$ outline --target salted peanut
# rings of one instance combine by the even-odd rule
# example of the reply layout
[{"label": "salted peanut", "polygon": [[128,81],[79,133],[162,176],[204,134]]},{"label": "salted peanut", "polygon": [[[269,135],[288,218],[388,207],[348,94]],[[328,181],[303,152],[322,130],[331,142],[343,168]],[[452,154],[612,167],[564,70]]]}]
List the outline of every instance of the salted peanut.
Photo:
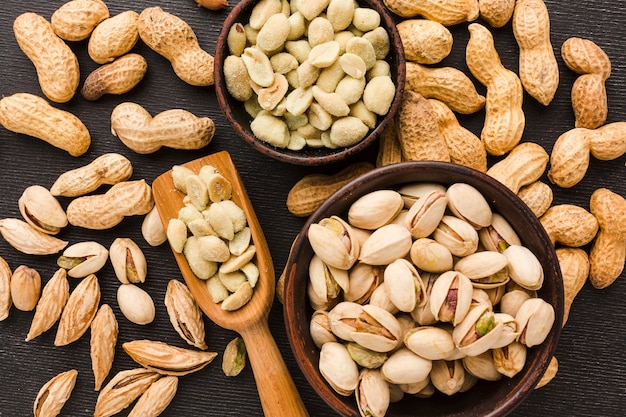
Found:
[{"label": "salted peanut", "polygon": [[339,43],[333,40],[327,42],[313,46],[308,56],[307,61],[317,68],[325,68],[330,66],[338,59],[339,55]]},{"label": "salted peanut", "polygon": [[140,54],[129,54],[119,58],[112,63],[101,66],[88,75],[81,90],[81,94],[86,100],[93,101],[98,99],[106,94],[120,95],[132,90],[143,78],[147,70],[147,62]]},{"label": "salted peanut", "polygon": [[563,325],[564,327],[568,319],[573,301],[584,285],[587,281],[590,269],[590,264],[588,255],[583,249],[577,248],[572,248],[562,247],[555,250],[563,278],[564,296],[564,308]]},{"label": "salted peanut", "polygon": [[20,265],[13,272],[10,281],[10,291],[13,304],[18,310],[25,311],[30,311],[34,310],[38,303],[41,293],[41,277],[38,271],[25,265]]},{"label": "salted peanut", "polygon": [[517,75],[503,66],[498,53],[494,46],[493,37],[487,28],[477,23],[469,24],[470,39],[466,48],[466,59],[469,70],[487,89],[485,108],[486,113],[484,125],[481,134],[481,138],[488,153],[496,156],[505,154],[515,147],[521,140],[525,124],[524,113],[522,109],[523,91],[521,82]]},{"label": "salted peanut", "polygon": [[297,76],[298,80],[298,88],[307,88],[313,85],[316,81],[320,73],[321,69],[315,66],[311,61],[307,60],[300,64],[296,71]]},{"label": "salted peanut", "polygon": [[300,11],[296,11],[289,16],[288,20],[290,27],[290,31],[287,38],[288,41],[294,41],[299,39],[303,37],[306,31],[305,19],[303,15]]},{"label": "salted peanut", "polygon": [[227,46],[228,46],[230,55],[241,56],[246,46],[247,39],[244,26],[240,23],[236,22],[229,30],[227,37]]},{"label": "salted peanut", "polygon": [[149,370],[165,375],[183,376],[200,370],[207,366],[217,356],[217,352],[210,352],[193,350],[181,348],[162,342],[147,340],[133,340],[135,341],[125,342],[122,346],[125,352],[136,362]]},{"label": "salted peanut", "polygon": [[553,192],[549,185],[541,181],[536,181],[520,188],[517,194],[520,198],[531,210],[536,217],[541,217],[548,209],[552,205],[553,199]]},{"label": "salted peanut", "polygon": [[439,63],[450,54],[453,42],[452,36],[449,30],[442,24],[434,21],[423,19],[407,19],[397,24],[397,29],[403,44],[406,59],[412,61],[422,64],[432,64]]},{"label": "salted peanut", "polygon": [[426,98],[432,98],[437,99],[445,103],[454,111],[463,114],[469,114],[474,113],[483,108],[485,104],[485,97],[479,94],[471,80],[462,71],[451,67],[431,68],[412,62],[406,62],[406,68],[407,72],[406,77],[406,88],[419,93]]},{"label": "salted peanut", "polygon": [[377,11],[369,8],[358,7],[354,9],[352,25],[357,29],[361,31],[366,32],[373,30],[380,27],[381,18]]},{"label": "salted peanut", "polygon": [[369,129],[360,119],[350,116],[346,116],[338,119],[334,122],[330,130],[330,142],[335,146],[342,147],[354,145],[362,140],[366,136]]},{"label": "salted peanut", "polygon": [[7,243],[19,251],[27,254],[44,255],[55,254],[67,246],[69,242],[57,238],[48,234],[42,233],[26,222],[15,218],[6,218],[0,220],[0,233]]},{"label": "salted peanut", "polygon": [[363,38],[371,43],[374,49],[376,58],[378,60],[383,60],[388,55],[391,48],[391,42],[389,38],[389,35],[385,29],[381,26],[374,29],[362,35]]},{"label": "salted peanut", "polygon": [[207,260],[200,252],[198,236],[190,236],[185,242],[182,253],[184,254],[187,261],[194,274],[200,279],[207,280],[217,273],[218,268],[218,264],[215,262]]},{"label": "salted peanut", "polygon": [[139,15],[136,11],[129,10],[104,20],[97,25],[89,37],[88,48],[88,53],[92,60],[99,64],[105,64],[111,62],[118,57],[122,56],[131,51],[139,39],[139,34],[137,26]]},{"label": "salted peanut", "polygon": [[43,98],[27,93],[17,93],[10,96],[6,96],[0,99],[0,123],[8,130],[38,138],[60,149],[64,150],[73,156],[80,156],[87,151],[91,143],[91,138],[87,127],[72,113],[53,107]]},{"label": "salted peanut", "polygon": [[6,261],[0,256],[0,322],[8,318],[10,309],[12,305],[11,293],[10,286],[10,282],[12,274],[10,267]]},{"label": "salted peanut", "polygon": [[150,7],[141,12],[137,24],[140,37],[147,46],[170,61],[176,75],[182,80],[191,85],[198,86],[208,86],[214,84],[214,58],[200,47],[196,36],[192,29],[185,21],[174,15],[164,11],[159,7]]},{"label": "salted peanut", "polygon": [[366,85],[363,94],[363,101],[368,110],[381,116],[387,114],[395,96],[396,91],[396,87],[391,78],[387,76],[379,76],[371,79]]},{"label": "salted peanut", "polygon": [[[339,83],[334,92],[341,97],[346,104],[350,106],[363,98],[366,85],[366,81],[364,77],[356,78],[346,75]],[[381,94],[380,99],[382,101],[381,108],[386,104],[387,100],[386,89],[385,91],[384,85],[378,85],[376,86],[372,86],[371,89],[380,89],[384,91],[378,91]],[[367,102],[371,107],[372,103]],[[393,92],[395,93],[395,86]]]},{"label": "salted peanut", "polygon": [[[165,376],[152,383],[141,395],[128,415],[130,417],[158,417],[166,409],[173,399],[177,391],[178,383],[178,377],[174,376]],[[212,0],[197,0],[199,3],[211,1]],[[219,2],[223,1],[226,2],[226,0],[213,0]]]},{"label": "salted peanut", "polygon": [[69,41],[79,41],[88,38],[96,26],[101,22],[109,17],[109,11],[105,3],[100,0],[71,0],[64,4],[53,13],[51,17],[51,25],[55,33],[62,39]]},{"label": "salted peanut", "polygon": [[63,173],[58,177],[50,188],[50,193],[55,196],[71,197],[75,197],[90,193],[102,185],[113,185],[120,182],[128,180],[132,175],[133,169],[131,162],[123,155],[116,153],[107,153],[98,157],[86,165]]},{"label": "salted peanut", "polygon": [[117,300],[121,313],[131,322],[140,325],[150,324],[155,319],[155,308],[153,300],[147,292],[135,285],[130,283],[119,285],[117,292]]},{"label": "salted peanut", "polygon": [[62,103],[69,101],[74,95],[80,80],[79,65],[76,55],[64,41],[55,34],[50,24],[46,19],[34,13],[23,13],[16,18],[13,24],[14,34],[19,47],[33,63],[37,72],[38,80],[43,94],[52,101]]},{"label": "salted peanut", "polygon": [[451,163],[467,166],[482,172],[487,172],[487,157],[485,148],[479,138],[467,129],[461,126],[451,109],[441,101],[433,99],[428,99],[434,114],[440,131],[448,148]]},{"label": "salted peanut", "polygon": [[59,319],[69,297],[69,284],[67,280],[65,270],[60,268],[53,276],[44,287],[33,317],[30,328],[25,341],[30,341],[51,328]]},{"label": "salted peanut", "polygon": [[372,44],[367,40],[362,37],[354,37],[349,40],[346,45],[346,53],[350,53],[355,54],[362,58],[365,63],[367,71],[373,67],[377,60],[376,52]]},{"label": "salted peanut", "polygon": [[349,27],[353,20],[354,12],[356,7],[354,2],[347,0],[330,0],[326,13],[328,19],[331,23],[335,32],[343,30]]},{"label": "salted peanut", "polygon": [[270,63],[274,72],[280,74],[286,74],[291,71],[298,68],[299,64],[297,60],[294,56],[289,53],[285,52],[281,52],[270,57]]},{"label": "salted peanut", "polygon": [[535,143],[529,142],[525,142],[515,146],[508,156],[490,167],[487,174],[496,179],[517,194],[521,187],[532,183],[538,180],[544,173],[549,160],[549,156],[543,147]]},{"label": "salted peanut", "polygon": [[58,326],[54,344],[56,346],[65,346],[79,339],[89,328],[98,310],[98,307],[101,296],[100,288],[97,277],[92,274],[81,281],[71,293],[61,315]]},{"label": "salted peanut", "polygon": [[480,0],[478,1],[480,13],[480,17],[486,21],[491,26],[495,28],[501,28],[509,22],[514,12],[516,1],[514,0]]},{"label": "salted peanut", "polygon": [[164,111],[152,117],[149,112],[139,105],[131,102],[124,102],[115,107],[111,115],[111,131],[116,136],[129,148],[137,153],[146,154],[155,152],[164,146],[176,149],[199,149],[207,145],[212,139],[215,132],[215,125],[209,117],[199,117],[183,109],[172,109]]},{"label": "salted peanut", "polygon": [[611,72],[611,62],[606,53],[596,44],[592,40],[574,37],[566,40],[561,47],[561,54],[564,62],[569,69],[580,75],[573,84],[571,95],[572,105],[576,119],[575,126],[591,129],[597,128],[605,123],[608,111],[605,83]]},{"label": "salted peanut", "polygon": [[57,375],[43,385],[40,389],[34,402],[33,409],[33,413],[35,417],[55,416],[59,415],[64,405],[69,399],[74,388],[78,372],[77,370],[73,369]]},{"label": "salted peanut", "polygon": [[277,13],[270,16],[260,29],[257,37],[257,41],[256,45],[263,51],[271,52],[276,51],[283,47],[291,30],[287,17],[281,13]]},{"label": "salted peanut", "polygon": [[373,112],[368,109],[362,100],[360,100],[350,106],[350,111],[349,115],[359,118],[368,128],[373,129],[376,127],[377,119],[377,115]]},{"label": "salted peanut", "polygon": [[170,321],[172,325],[177,332],[187,343],[200,349],[207,349],[204,324],[202,317],[202,313],[193,296],[186,285],[177,280],[170,280],[167,286],[165,297],[165,303]]},{"label": "salted peanut", "polygon": [[103,304],[99,309],[91,324],[90,354],[92,365],[92,369],[94,376],[94,390],[99,391],[104,381],[111,370],[115,354],[115,347],[117,343],[118,335],[118,324],[113,311],[108,304]]},{"label": "salted peanut", "polygon": [[600,229],[589,253],[590,267],[589,280],[595,288],[605,288],[612,284],[621,274],[624,268],[626,257],[626,200],[620,195],[605,188],[598,188],[592,195],[590,201],[590,211],[597,218]]},{"label": "salted peanut", "polygon": [[84,196],[73,200],[67,207],[68,222],[75,226],[96,230],[108,229],[118,224],[127,216],[147,214],[153,207],[154,203],[150,186],[143,180],[121,182],[111,187],[105,194]]},{"label": "salted peanut", "polygon": [[259,89],[257,93],[257,98],[259,103],[264,110],[272,110],[276,109],[278,105],[285,97],[289,86],[286,77],[281,74],[275,74],[273,83],[268,87]]},{"label": "salted peanut", "polygon": [[328,130],[331,126],[333,122],[333,117],[319,104],[314,102],[310,106],[307,112],[308,122],[314,127],[319,130],[324,131]]},{"label": "salted peanut", "polygon": [[94,412],[94,417],[109,417],[118,413],[129,406],[143,393],[147,390],[150,385],[162,376],[158,373],[141,367],[134,369],[120,371],[112,378],[100,392],[97,399]]},{"label": "salted peanut", "polygon": [[242,56],[242,58],[248,72],[249,77],[253,82],[262,87],[268,87],[274,82],[274,73],[271,64],[267,55],[258,48],[249,47],[244,49]]},{"label": "salted peanut", "polygon": [[550,39],[550,21],[547,8],[543,0],[522,0],[515,4],[512,27],[515,38],[520,48],[519,67],[520,79],[525,90],[542,104],[547,106],[552,100],[559,85],[559,70]]},{"label": "salted peanut", "polygon": [[236,291],[232,293],[222,301],[221,306],[222,310],[229,311],[233,311],[237,310],[246,304],[252,297],[253,293],[253,289],[251,285],[248,281],[244,281],[239,287]]},{"label": "salted peanut", "polygon": [[559,243],[565,246],[574,247],[581,247],[591,242],[597,234],[599,227],[597,218],[584,208],[569,204],[561,204],[550,207],[539,219],[550,239],[554,244]]},{"label": "salted peanut", "polygon": [[455,25],[464,22],[470,22],[478,18],[479,14],[478,0],[461,0],[463,1],[451,0],[440,1],[434,0],[426,0],[418,2],[412,2],[400,0],[384,0],[384,3],[390,11],[399,16],[404,17],[413,17],[420,15],[429,20],[435,21],[447,26]]},{"label": "salted peanut", "polygon": [[343,100],[343,98],[336,93],[328,93],[316,86],[312,86],[312,91],[314,99],[329,113],[334,116],[339,117],[343,117],[348,115],[350,111],[348,104]]},{"label": "salted peanut", "polygon": [[403,159],[408,161],[431,160],[435,160],[449,162],[450,158],[446,143],[439,129],[435,115],[428,100],[418,93],[410,90],[405,90],[402,103],[397,116],[397,121],[398,137],[402,151]]},{"label": "salted peanut", "polygon": [[281,6],[280,0],[260,0],[253,8],[249,20],[250,26],[256,30],[260,30],[267,21],[272,15],[280,13],[282,9],[282,4]]},{"label": "salted peanut", "polygon": [[350,53],[346,53],[341,55],[339,59],[339,63],[340,67],[345,73],[351,77],[359,79],[364,77],[367,71],[365,63],[361,57],[355,54]]},{"label": "salted peanut", "polygon": [[318,16],[312,20],[309,24],[307,34],[307,38],[311,46],[314,47],[320,44],[334,40],[335,34],[332,25],[329,20],[322,16]]},{"label": "salted peanut", "polygon": [[306,61],[310,52],[312,48],[307,40],[299,39],[301,40],[287,41],[285,44],[285,50],[296,58],[299,63],[302,63]]},{"label": "salted peanut", "polygon": [[282,148],[286,147],[289,143],[290,137],[289,130],[285,122],[279,118],[274,116],[267,112],[263,111],[251,122],[250,126],[252,131],[256,138],[277,147]]}]

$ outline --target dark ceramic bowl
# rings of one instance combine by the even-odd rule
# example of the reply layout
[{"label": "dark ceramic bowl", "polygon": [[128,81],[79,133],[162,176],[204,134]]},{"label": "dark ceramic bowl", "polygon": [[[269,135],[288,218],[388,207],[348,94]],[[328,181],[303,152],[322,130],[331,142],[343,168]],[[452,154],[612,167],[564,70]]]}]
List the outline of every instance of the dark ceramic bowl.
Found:
[{"label": "dark ceramic bowl", "polygon": [[305,234],[311,224],[331,215],[339,215],[344,218],[350,204],[364,194],[379,189],[396,188],[408,182],[436,182],[445,185],[462,182],[472,185],[480,191],[491,205],[493,210],[503,215],[517,232],[523,244],[534,252],[543,266],[545,278],[538,295],[554,307],[556,319],[547,339],[540,345],[529,348],[526,364],[523,370],[512,378],[505,377],[495,382],[480,381],[472,388],[464,393],[457,393],[450,397],[437,392],[430,398],[423,399],[408,395],[399,402],[391,405],[387,413],[388,417],[445,416],[502,416],[509,413],[529,396],[545,371],[555,351],[560,332],[563,314],[563,288],[559,265],[551,242],[538,220],[529,209],[514,193],[497,181],[483,173],[459,165],[435,162],[406,162],[373,170],[348,184],[331,196],[307,221],[295,242],[286,266],[286,275],[284,299],[284,314],[287,333],[294,355],[303,373],[313,388],[326,403],[341,415],[359,417],[354,395],[347,397],[340,396],[325,382],[318,369],[319,350],[315,345],[309,333],[309,323],[313,312],[307,297],[308,266],[313,253]]},{"label": "dark ceramic bowl", "polygon": [[390,38],[390,51],[387,56],[386,60],[390,65],[392,78],[396,87],[396,93],[388,113],[384,116],[379,116],[376,127],[370,130],[365,138],[353,146],[335,149],[306,147],[299,151],[278,148],[261,141],[254,136],[250,128],[251,116],[245,111],[243,103],[235,99],[229,94],[225,85],[223,70],[223,62],[229,54],[227,43],[227,35],[233,24],[238,22],[245,25],[248,21],[252,10],[259,0],[242,0],[233,9],[226,18],[221,32],[217,40],[214,60],[215,88],[218,102],[225,116],[236,132],[248,143],[260,152],[281,161],[299,165],[318,165],[327,164],[339,161],[351,156],[363,150],[375,142],[387,124],[394,116],[400,105],[405,83],[405,65],[404,52],[399,34],[393,20],[381,1],[371,0],[357,0],[360,5],[376,10],[381,15],[381,24],[386,30]]}]

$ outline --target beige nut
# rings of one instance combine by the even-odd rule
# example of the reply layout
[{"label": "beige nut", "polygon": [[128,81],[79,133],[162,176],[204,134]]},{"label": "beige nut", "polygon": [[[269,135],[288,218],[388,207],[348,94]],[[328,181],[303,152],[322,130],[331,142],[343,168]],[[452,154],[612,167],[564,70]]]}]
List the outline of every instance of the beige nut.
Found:
[{"label": "beige nut", "polygon": [[435,21],[447,26],[459,24],[459,23],[472,21],[478,18],[479,14],[478,0],[446,0],[442,1],[430,0],[415,2],[400,0],[385,0],[384,3],[390,11],[401,17],[412,17],[420,15],[429,20]]},{"label": "beige nut", "polygon": [[109,17],[109,11],[105,3],[101,0],[72,0],[65,3],[54,12],[51,17],[51,25],[55,33],[61,38],[68,41],[80,41],[88,38],[96,26],[101,22]]},{"label": "beige nut", "polygon": [[486,21],[491,27],[498,28],[505,26],[510,20],[514,12],[516,1],[514,0],[480,0],[478,1],[480,13],[480,17]]},{"label": "beige nut", "polygon": [[81,90],[81,94],[86,100],[93,101],[98,99],[106,94],[111,94],[118,95],[126,93],[135,87],[143,78],[147,70],[147,62],[140,54],[129,54],[119,58],[113,62],[102,66],[95,70],[87,76]]},{"label": "beige nut", "polygon": [[549,158],[547,153],[540,145],[530,142],[526,142],[518,145],[513,148],[507,157],[493,165],[487,172],[488,175],[496,179],[517,194],[521,187],[528,185],[538,180],[544,174]]},{"label": "beige nut", "polygon": [[78,60],[75,54],[65,42],[54,33],[50,24],[46,19],[34,13],[28,13],[20,14],[14,21],[13,28],[16,40],[20,48],[33,63],[37,72],[38,79],[42,92],[52,101],[62,103],[69,101],[74,95],[78,86],[80,77]]},{"label": "beige nut", "polygon": [[424,19],[407,19],[397,24],[397,29],[403,44],[406,59],[422,64],[433,64],[438,63],[450,54],[453,41],[452,35],[448,29],[440,23]]},{"label": "beige nut", "polygon": [[64,150],[73,156],[80,156],[87,151],[91,143],[91,138],[88,130],[78,117],[66,111],[53,107],[43,98],[27,93],[17,93],[10,96],[3,97],[0,101],[0,123],[8,130],[38,138],[56,147]]},{"label": "beige nut", "polygon": [[552,242],[572,247],[581,247],[591,242],[596,235],[599,227],[598,222],[595,216],[583,208],[569,204],[554,205],[549,209],[540,217],[540,221]]},{"label": "beige nut", "polygon": [[129,52],[136,44],[139,38],[137,23],[139,16],[135,11],[129,10],[104,20],[94,29],[89,39],[88,48],[88,53],[92,60],[99,64],[105,64]]}]

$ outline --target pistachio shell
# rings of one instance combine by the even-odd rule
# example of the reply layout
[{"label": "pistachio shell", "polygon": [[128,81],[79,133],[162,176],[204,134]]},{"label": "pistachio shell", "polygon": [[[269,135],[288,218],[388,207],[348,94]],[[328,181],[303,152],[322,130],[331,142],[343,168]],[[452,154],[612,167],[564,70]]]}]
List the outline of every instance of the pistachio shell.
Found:
[{"label": "pistachio shell", "polygon": [[434,191],[439,191],[445,195],[446,189],[443,185],[434,183],[415,182],[417,183],[410,183],[402,186],[398,191],[402,197],[405,205],[405,207],[409,208],[413,205],[419,200],[423,198],[428,195]]},{"label": "pistachio shell", "polygon": [[417,355],[406,348],[402,348],[393,353],[383,365],[380,369],[383,376],[388,382],[395,384],[410,384],[424,381],[428,376],[432,368],[432,361],[423,358]]},{"label": "pistachio shell", "polygon": [[410,208],[406,218],[406,226],[410,231],[412,237],[416,239],[429,236],[437,227],[444,215],[447,204],[447,197],[442,191],[435,189],[428,194],[416,201]]},{"label": "pistachio shell", "polygon": [[420,270],[435,273],[442,273],[451,270],[453,266],[453,258],[449,249],[435,240],[428,238],[419,238],[413,242],[410,252],[410,256],[411,260]]},{"label": "pistachio shell", "polygon": [[147,263],[144,254],[137,244],[130,238],[116,238],[112,243],[109,249],[109,256],[118,280],[123,284],[134,283],[140,283],[144,282],[147,274]]},{"label": "pistachio shell", "polygon": [[327,311],[321,310],[316,310],[313,314],[310,323],[309,331],[312,338],[316,346],[319,348],[325,343],[330,342],[336,342],[337,340],[333,333],[331,329]]},{"label": "pistachio shell", "polygon": [[433,287],[439,275],[428,273],[422,273],[421,275],[425,288],[425,293],[426,303],[419,307],[417,307],[411,312],[411,316],[416,323],[420,325],[428,325],[435,324],[437,321],[431,311],[431,296]]},{"label": "pistachio shell", "polygon": [[311,283],[312,289],[321,300],[329,301],[338,298],[342,292],[349,287],[349,278],[348,271],[335,268],[324,263],[319,256],[314,255],[311,260],[309,266],[309,278]]},{"label": "pistachio shell", "polygon": [[32,226],[39,231],[48,234],[58,234],[62,228],[66,226],[68,222],[66,214],[58,200],[52,195],[48,189],[38,185],[34,185],[26,188],[18,201],[18,207],[24,219]]},{"label": "pistachio shell", "polygon": [[447,247],[454,256],[463,257],[475,252],[478,246],[478,233],[470,224],[463,220],[453,216],[444,215],[433,234],[432,237],[438,242]]},{"label": "pistachio shell", "polygon": [[448,201],[448,206],[452,213],[471,224],[476,230],[489,226],[492,221],[492,211],[488,203],[480,191],[468,184],[462,183],[455,183],[448,187],[446,194]]},{"label": "pistachio shell", "polygon": [[373,265],[385,265],[390,263],[397,259],[402,258],[408,254],[412,245],[411,234],[407,228],[396,224],[389,224],[378,229],[366,240],[361,249],[359,259],[362,262]]},{"label": "pistachio shell", "polygon": [[503,375],[498,372],[493,359],[493,355],[491,351],[487,351],[478,355],[468,356],[462,359],[464,367],[468,373],[479,379],[483,379],[489,381],[497,381],[501,379]]},{"label": "pistachio shell", "polygon": [[528,348],[542,343],[548,335],[551,330],[555,320],[555,316],[554,307],[541,298],[531,298],[523,303],[515,317],[519,327],[519,336],[518,341],[525,344]]},{"label": "pistachio shell", "polygon": [[339,394],[345,396],[351,395],[355,390],[358,383],[359,375],[358,367],[351,357],[346,347],[340,343],[334,342],[328,342],[323,345],[320,350],[319,369],[321,374],[333,389]]},{"label": "pistachio shell", "polygon": [[359,262],[349,270],[349,283],[348,288],[344,293],[344,300],[356,302],[363,305],[368,300],[375,289],[383,280],[384,268],[381,266],[374,266]]},{"label": "pistachio shell", "polygon": [[377,190],[361,197],[354,202],[350,207],[348,211],[348,221],[352,226],[368,230],[375,230],[389,223],[399,212],[403,206],[403,201],[401,196],[398,192],[391,190]]},{"label": "pistachio shell", "polygon": [[500,310],[501,312],[515,317],[521,305],[527,300],[531,298],[527,292],[519,290],[514,290],[508,291],[502,296],[500,303]]},{"label": "pistachio shell", "polygon": [[510,276],[516,283],[525,288],[533,290],[540,289],[543,283],[544,275],[542,266],[538,259],[529,249],[524,246],[518,245],[511,245],[503,252],[504,256],[508,259]]},{"label": "pistachio shell", "polygon": [[479,236],[481,244],[487,249],[485,250],[503,252],[509,245],[521,245],[521,242],[516,233],[505,218],[498,213],[492,213],[492,221],[490,225],[479,230]]},{"label": "pistachio shell", "polygon": [[360,374],[358,383],[355,394],[358,408],[361,416],[383,417],[386,413],[390,403],[389,385],[384,379],[379,370],[364,369]]},{"label": "pistachio shell", "polygon": [[493,360],[497,371],[502,374],[510,378],[514,376],[522,370],[526,362],[527,350],[526,346],[517,342],[514,342],[502,348],[497,348],[493,350]]},{"label": "pistachio shell", "polygon": [[503,330],[503,324],[495,321],[494,314],[487,305],[481,305],[472,308],[465,317],[462,322],[457,325],[453,332],[453,338],[455,343],[459,350],[469,356],[475,356],[485,352],[497,345]]},{"label": "pistachio shell", "polygon": [[391,300],[385,284],[383,280],[375,289],[372,293],[370,297],[369,304],[382,308],[390,313],[395,314],[399,312],[398,308],[395,305]]},{"label": "pistachio shell", "polygon": [[102,245],[94,241],[87,242],[79,242],[68,247],[63,251],[62,256],[57,259],[57,264],[62,267],[68,270],[67,275],[74,278],[82,278],[99,271],[105,264],[109,255],[109,251]]},{"label": "pistachio shell", "polygon": [[465,381],[465,373],[466,373],[461,360],[450,361],[438,360],[433,362],[433,368],[430,375],[432,383],[437,390],[447,395],[452,395],[460,391]]},{"label": "pistachio shell", "polygon": [[385,268],[384,277],[385,287],[392,302],[400,311],[409,312],[413,311],[416,306],[422,306],[426,301],[424,284],[418,272],[410,262],[404,259],[397,259]]},{"label": "pistachio shell", "polygon": [[388,352],[396,348],[401,341],[402,335],[402,329],[399,322],[391,313],[384,309],[374,305],[369,304],[362,307],[362,312],[357,318],[354,329],[350,334],[352,341],[377,352]]},{"label": "pistachio shell", "polygon": [[336,215],[329,218],[323,219],[318,224],[312,224],[307,232],[307,235],[314,252],[327,264],[336,268],[348,270],[352,266],[357,259],[360,247],[352,231],[352,227]]},{"label": "pistachio shell", "polygon": [[404,338],[404,343],[406,347],[416,354],[426,359],[433,360],[440,360],[448,358],[456,349],[454,342],[450,333],[441,328],[433,326],[420,326],[409,331]]},{"label": "pistachio shell", "polygon": [[510,277],[506,268],[509,262],[506,256],[501,253],[492,251],[482,251],[474,253],[462,258],[455,264],[454,269],[463,274],[472,280],[472,284],[478,288],[487,288],[504,285],[509,281]]},{"label": "pistachio shell", "polygon": [[470,279],[461,273],[453,271],[448,271],[438,277],[435,281],[429,299],[431,311],[435,319],[440,321],[453,323],[455,325],[459,324],[465,317],[471,306],[473,294],[473,288]]}]

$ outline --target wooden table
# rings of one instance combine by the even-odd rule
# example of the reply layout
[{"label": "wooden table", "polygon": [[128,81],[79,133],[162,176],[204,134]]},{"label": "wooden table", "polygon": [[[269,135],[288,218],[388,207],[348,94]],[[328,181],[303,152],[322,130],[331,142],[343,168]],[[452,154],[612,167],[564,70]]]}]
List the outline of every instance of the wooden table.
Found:
[{"label": "wooden table", "polygon": [[[284,164],[257,153],[233,132],[219,109],[213,87],[192,87],[178,79],[167,61],[140,43],[134,48],[150,63],[147,75],[136,89],[122,96],[106,96],[96,102],[88,102],[78,95],[59,107],[77,115],[91,131],[92,143],[86,155],[76,158],[41,141],[1,129],[0,134],[0,217],[21,217],[16,203],[24,188],[35,183],[49,188],[60,173],[86,164],[106,152],[119,152],[130,158],[134,168],[133,178],[151,181],[172,166],[220,150],[230,151],[243,179],[269,243],[277,273],[283,269],[291,243],[305,220],[289,214],[284,203],[289,190],[305,173],[334,173],[344,166],[303,167]],[[624,350],[626,317],[623,301],[626,291],[626,279],[624,275],[610,288],[598,291],[587,284],[576,299],[556,353],[561,367],[555,379],[547,386],[533,393],[512,415],[519,416],[539,415],[622,416],[626,405],[626,371]],[[565,67],[559,53],[562,42],[573,36],[589,38],[603,48],[612,60],[612,74],[607,83],[609,107],[608,122],[626,120],[626,1],[595,1],[579,2],[546,1],[552,20],[552,40],[560,67],[561,83],[554,101],[547,109],[525,94],[526,131],[522,140],[542,143],[549,153],[557,136],[573,127],[574,121],[570,103],[570,91],[575,75]],[[53,347],[55,328],[30,342],[24,342],[33,314],[12,309],[9,318],[0,323],[0,416],[26,416],[32,414],[32,405],[39,388],[56,374],[74,368],[79,371],[76,389],[63,410],[63,415],[82,416],[92,415],[96,399],[89,355],[89,334],[67,347]],[[145,338],[185,346],[168,321],[163,297],[168,280],[181,278],[168,245],[152,248],[141,238],[141,217],[129,218],[110,230],[98,232],[68,226],[61,236],[72,243],[93,239],[108,247],[115,237],[130,237],[143,248],[148,262],[148,278],[142,286],[153,297],[157,310],[155,322],[145,326],[132,324],[121,315],[114,295],[119,284],[109,263],[98,274],[102,289],[102,303],[111,304],[120,324],[119,342],[112,373],[137,366],[121,349],[121,342]],[[136,101],[154,115],[170,108],[183,108],[199,116],[212,117],[218,130],[212,142],[201,151],[178,151],[163,149],[151,155],[136,155],[110,133],[110,113],[122,101]],[[235,378],[224,377],[220,364],[222,351],[235,334],[207,323],[207,345],[221,355],[203,371],[181,378],[177,395],[163,416],[199,415],[214,416],[262,416],[261,409],[250,368]],[[64,1],[33,1],[3,0],[0,4],[0,94],[7,96],[21,91],[41,95],[33,65],[19,49],[12,32],[12,22],[22,12],[33,11],[48,18]],[[112,16],[131,8],[140,13],[145,7],[159,6],[187,21],[195,31],[203,48],[213,53],[217,36],[229,9],[217,13],[198,8],[193,0],[140,0],[134,1],[106,0]],[[606,187],[626,196],[626,156],[603,163],[594,159],[584,180],[570,190],[554,188],[555,204],[572,203],[588,208],[589,197],[597,187]],[[311,416],[319,417],[335,415],[311,389],[293,359],[284,329],[281,304],[275,303],[270,316],[271,328]],[[13,269],[22,264],[38,269],[45,283],[57,269],[55,256],[30,256],[18,252],[0,239],[0,254]],[[510,25],[493,31],[504,65],[516,71],[518,50]],[[466,24],[453,27],[454,43],[453,54],[442,63],[465,70],[464,51],[468,36]],[[97,66],[88,56],[86,42],[71,43],[81,65],[81,83]],[[459,118],[463,125],[479,135],[485,112]],[[375,146],[349,161],[375,160]],[[79,282],[70,278],[71,289]],[[476,82],[477,88],[484,93],[484,88]],[[60,199],[65,206],[70,199]]]}]

